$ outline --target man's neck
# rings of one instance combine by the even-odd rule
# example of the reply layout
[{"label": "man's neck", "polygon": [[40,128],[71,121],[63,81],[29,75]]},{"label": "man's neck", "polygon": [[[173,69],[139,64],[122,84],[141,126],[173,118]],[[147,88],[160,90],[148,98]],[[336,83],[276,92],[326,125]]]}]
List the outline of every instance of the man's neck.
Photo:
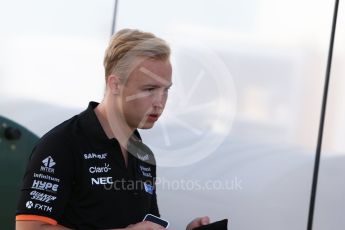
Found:
[{"label": "man's neck", "polygon": [[106,105],[107,101],[102,101],[94,110],[99,121],[105,133],[109,139],[114,138],[116,138],[122,147],[126,148],[128,141],[128,140],[133,133],[135,129],[131,129],[126,123],[123,117],[120,113],[115,107],[116,106],[110,106],[110,104]]}]

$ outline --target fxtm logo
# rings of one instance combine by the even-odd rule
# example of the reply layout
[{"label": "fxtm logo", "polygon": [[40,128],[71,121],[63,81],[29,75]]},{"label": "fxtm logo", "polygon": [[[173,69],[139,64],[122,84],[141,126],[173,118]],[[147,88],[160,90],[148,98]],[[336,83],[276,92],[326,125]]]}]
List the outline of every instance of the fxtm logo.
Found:
[{"label": "fxtm logo", "polygon": [[34,203],[31,201],[27,201],[26,204],[26,208],[29,209],[33,208],[38,210],[42,210],[46,212],[52,212],[52,207],[44,205],[42,205],[38,203]]}]

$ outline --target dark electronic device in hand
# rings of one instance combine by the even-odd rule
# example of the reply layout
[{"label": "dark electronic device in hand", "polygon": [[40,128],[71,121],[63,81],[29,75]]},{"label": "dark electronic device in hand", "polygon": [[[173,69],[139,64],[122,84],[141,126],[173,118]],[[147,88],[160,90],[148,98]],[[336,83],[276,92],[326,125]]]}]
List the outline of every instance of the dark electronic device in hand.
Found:
[{"label": "dark electronic device in hand", "polygon": [[164,228],[168,228],[169,224],[169,222],[168,221],[156,216],[151,214],[147,214],[144,218],[143,221],[149,221],[155,223],[164,227]]},{"label": "dark electronic device in hand", "polygon": [[194,230],[227,230],[228,219],[224,219],[219,221],[218,221],[205,225],[192,229]]}]

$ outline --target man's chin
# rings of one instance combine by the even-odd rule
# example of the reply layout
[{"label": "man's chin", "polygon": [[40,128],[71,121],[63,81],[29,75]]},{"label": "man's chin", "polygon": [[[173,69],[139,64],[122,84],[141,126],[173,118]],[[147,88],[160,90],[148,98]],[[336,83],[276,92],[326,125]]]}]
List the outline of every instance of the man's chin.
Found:
[{"label": "man's chin", "polygon": [[154,125],[154,123],[150,123],[152,122],[148,123],[142,124],[137,127],[140,129],[151,129]]}]

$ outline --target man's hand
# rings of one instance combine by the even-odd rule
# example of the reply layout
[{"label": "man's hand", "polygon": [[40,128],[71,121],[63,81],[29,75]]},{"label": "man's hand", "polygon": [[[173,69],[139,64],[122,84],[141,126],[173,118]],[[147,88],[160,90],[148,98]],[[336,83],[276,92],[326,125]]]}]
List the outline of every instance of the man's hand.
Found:
[{"label": "man's hand", "polygon": [[155,223],[148,221],[144,221],[133,225],[129,225],[126,229],[131,230],[161,230],[165,229],[164,227]]},{"label": "man's hand", "polygon": [[187,225],[186,230],[191,230],[195,228],[200,226],[209,224],[210,222],[210,220],[208,216],[203,216],[205,217],[199,217],[197,218],[192,221]]}]

